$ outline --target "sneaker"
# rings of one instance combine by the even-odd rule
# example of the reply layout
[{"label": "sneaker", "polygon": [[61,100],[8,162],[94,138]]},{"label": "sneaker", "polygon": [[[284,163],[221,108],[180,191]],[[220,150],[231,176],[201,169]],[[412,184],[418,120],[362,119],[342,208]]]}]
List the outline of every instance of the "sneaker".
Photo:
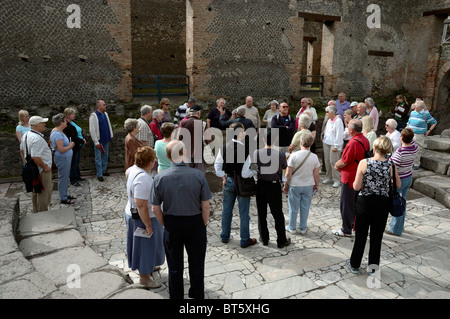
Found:
[{"label": "sneaker", "polygon": [[301,235],[305,235],[307,231],[307,229],[303,230],[300,229],[299,232]]},{"label": "sneaker", "polygon": [[347,267],[348,267],[353,274],[358,274],[360,273],[358,268],[356,268],[352,267],[350,263],[350,259],[347,259],[346,262]]},{"label": "sneaker", "polygon": [[341,229],[337,230],[332,230],[332,234],[339,237],[351,237],[351,234],[347,234],[343,233]]},{"label": "sneaker", "polygon": [[333,183],[333,180],[329,179],[325,179],[323,182],[323,184],[329,184]]},{"label": "sneaker", "polygon": [[290,226],[286,226],[286,231],[290,232],[292,234],[296,234],[297,232],[296,228],[295,230],[294,228],[293,230],[288,227]]},{"label": "sneaker", "polygon": [[340,187],[340,182],[334,182],[332,186],[333,188],[337,188]]}]

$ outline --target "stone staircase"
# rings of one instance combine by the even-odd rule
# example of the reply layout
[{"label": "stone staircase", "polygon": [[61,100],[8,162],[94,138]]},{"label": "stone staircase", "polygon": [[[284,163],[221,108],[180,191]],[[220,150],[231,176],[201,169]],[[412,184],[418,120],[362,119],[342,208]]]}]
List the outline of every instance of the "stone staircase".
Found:
[{"label": "stone staircase", "polygon": [[427,196],[436,200],[450,209],[450,129],[446,129],[441,135],[427,137],[427,150],[425,150],[421,158],[421,170],[415,171],[413,173],[413,180],[412,189],[422,193]]},{"label": "stone staircase", "polygon": [[0,228],[0,238],[2,242],[0,252],[0,299],[20,298],[31,299],[108,299],[112,298],[127,299],[161,299],[159,295],[145,289],[140,285],[136,284],[120,269],[111,265],[86,245],[77,228],[74,208],[66,208],[26,215],[19,218],[18,201],[9,203],[4,207],[12,207],[8,212],[2,211],[4,221]]}]

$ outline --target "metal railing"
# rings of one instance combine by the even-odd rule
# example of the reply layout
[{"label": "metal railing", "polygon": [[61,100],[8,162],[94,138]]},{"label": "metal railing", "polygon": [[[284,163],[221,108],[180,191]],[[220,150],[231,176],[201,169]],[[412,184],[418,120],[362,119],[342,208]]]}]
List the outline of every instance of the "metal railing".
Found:
[{"label": "metal railing", "polygon": [[[323,96],[324,82],[324,76],[322,75],[302,75],[301,77],[300,88],[300,92],[320,92],[320,95]],[[312,81],[307,81],[310,77]],[[318,81],[313,81],[314,79],[318,79]]]},{"label": "metal railing", "polygon": [[[159,103],[163,97],[172,96],[185,96],[190,97],[190,79],[189,75],[133,75],[133,97],[157,97]],[[168,83],[167,79],[173,79]],[[174,80],[178,78],[178,81]]]}]

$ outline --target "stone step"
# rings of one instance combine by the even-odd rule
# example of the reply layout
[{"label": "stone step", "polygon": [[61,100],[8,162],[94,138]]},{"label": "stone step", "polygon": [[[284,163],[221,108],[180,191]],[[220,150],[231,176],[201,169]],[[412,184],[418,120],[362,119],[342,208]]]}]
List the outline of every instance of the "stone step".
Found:
[{"label": "stone step", "polygon": [[426,171],[415,171],[413,174],[413,183],[411,188],[429,197],[434,199],[444,205],[448,208],[450,208],[450,177],[448,176],[438,175],[438,174]]},{"label": "stone step", "polygon": [[421,159],[421,167],[434,172],[438,173],[442,175],[450,175],[450,153],[441,152],[429,150],[424,150]]},{"label": "stone step", "polygon": [[22,238],[35,235],[40,235],[52,232],[67,230],[77,228],[75,216],[75,212],[73,207],[59,209],[47,211],[26,215],[20,218],[18,233]]},{"label": "stone step", "polygon": [[445,138],[437,136],[429,136],[431,137],[427,137],[427,149],[429,150],[450,153],[450,138]]}]

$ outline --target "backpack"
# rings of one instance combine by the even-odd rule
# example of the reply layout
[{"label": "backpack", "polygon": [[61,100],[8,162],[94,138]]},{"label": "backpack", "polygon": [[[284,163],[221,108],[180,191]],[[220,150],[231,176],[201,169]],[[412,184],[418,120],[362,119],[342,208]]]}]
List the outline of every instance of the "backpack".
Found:
[{"label": "backpack", "polygon": [[[369,148],[369,150],[366,150],[363,144],[359,140],[355,139],[363,148],[364,150],[364,158],[368,158],[373,157],[373,150],[372,152]],[[355,159],[355,160],[358,164],[360,162]]]}]

